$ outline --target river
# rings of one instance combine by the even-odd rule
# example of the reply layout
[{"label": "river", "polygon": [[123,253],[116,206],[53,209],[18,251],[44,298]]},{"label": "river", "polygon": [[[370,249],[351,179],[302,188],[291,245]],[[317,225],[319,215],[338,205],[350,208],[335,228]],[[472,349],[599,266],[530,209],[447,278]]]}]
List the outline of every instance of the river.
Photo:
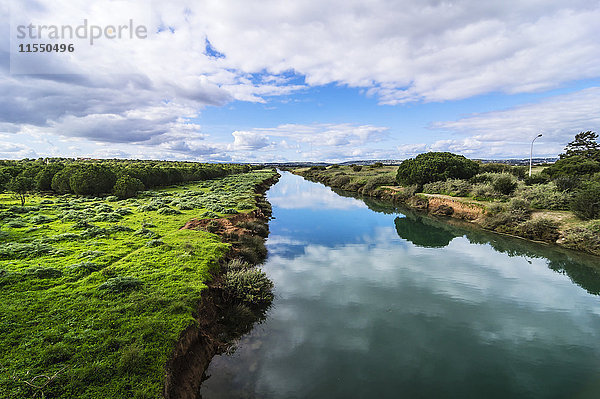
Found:
[{"label": "river", "polygon": [[270,255],[262,267],[274,282],[276,297],[265,321],[240,340],[234,353],[213,358],[200,392],[203,398],[596,398],[600,397],[600,277],[598,259],[554,247],[496,235],[372,201],[354,198],[283,171],[281,180],[266,193],[274,211],[267,246]]}]

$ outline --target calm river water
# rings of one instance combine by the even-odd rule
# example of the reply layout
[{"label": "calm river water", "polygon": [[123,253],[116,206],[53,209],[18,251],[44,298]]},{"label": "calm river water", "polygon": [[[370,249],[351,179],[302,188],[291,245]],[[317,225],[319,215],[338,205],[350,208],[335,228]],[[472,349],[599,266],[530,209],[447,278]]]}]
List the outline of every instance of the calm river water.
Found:
[{"label": "calm river water", "polygon": [[362,200],[334,193],[331,189],[283,171],[281,180],[267,192],[275,220],[270,221],[269,256],[263,268],[274,282],[276,298],[265,322],[241,339],[234,354],[214,357],[200,391],[204,398],[600,398],[600,273],[591,267],[598,259],[522,240],[508,238],[444,222],[367,199]]}]

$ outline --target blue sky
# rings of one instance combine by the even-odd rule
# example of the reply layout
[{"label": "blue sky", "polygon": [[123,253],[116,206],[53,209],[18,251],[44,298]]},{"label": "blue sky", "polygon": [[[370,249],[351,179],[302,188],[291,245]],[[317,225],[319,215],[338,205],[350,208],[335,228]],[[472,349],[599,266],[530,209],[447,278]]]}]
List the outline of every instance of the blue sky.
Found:
[{"label": "blue sky", "polygon": [[[578,131],[600,129],[600,4],[596,1],[403,1],[380,0],[364,1],[220,1],[216,0],[159,2],[140,0],[85,1],[15,1],[0,6],[3,31],[0,52],[0,158],[16,159],[55,156],[251,162],[256,161],[342,161],[364,159],[404,159],[426,151],[450,151],[476,158],[527,158],[532,137],[543,132],[535,147],[536,156],[556,156]],[[99,38],[91,46],[88,38],[17,38],[18,25],[79,26],[84,20],[103,29],[133,21],[147,28],[147,37],[115,39]],[[18,45],[37,42],[74,43],[74,53],[30,54],[18,52]]]}]

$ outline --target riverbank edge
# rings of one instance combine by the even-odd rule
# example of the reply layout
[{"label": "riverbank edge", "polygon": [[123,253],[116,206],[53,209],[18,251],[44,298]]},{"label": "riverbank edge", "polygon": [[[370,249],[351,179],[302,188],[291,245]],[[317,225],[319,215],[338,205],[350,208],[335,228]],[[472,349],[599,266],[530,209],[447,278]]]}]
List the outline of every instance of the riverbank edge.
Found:
[{"label": "riverbank edge", "polygon": [[[197,323],[189,327],[181,333],[170,358],[165,367],[165,376],[163,386],[163,398],[168,399],[193,399],[197,397],[205,372],[214,356],[224,349],[224,343],[218,338],[224,327],[218,323],[221,317],[217,303],[222,296],[220,281],[227,262],[235,257],[240,248],[236,248],[232,245],[230,249],[220,261],[219,271],[207,285],[208,287],[201,293],[201,300],[198,306],[196,319]],[[268,222],[271,216],[271,207],[266,198],[266,193],[270,187],[277,183],[281,176],[278,172],[272,177],[265,180],[255,188],[257,209],[247,213],[239,214],[229,218],[191,220],[182,227],[191,229],[198,228],[213,220],[219,221],[223,220],[230,224],[241,220],[253,222],[262,224],[268,230]],[[228,242],[228,235],[223,231],[216,232],[224,242]],[[261,237],[259,235],[249,230],[244,230],[242,234]],[[267,237],[262,237],[264,243]]]},{"label": "riverbank edge", "polygon": [[434,194],[418,193],[414,194],[406,192],[401,187],[381,186],[366,190],[364,186],[338,187],[331,185],[328,180],[317,174],[307,174],[305,170],[287,170],[310,181],[321,183],[332,188],[336,188],[366,196],[380,199],[395,204],[401,204],[409,208],[421,211],[432,215],[448,217],[465,221],[480,228],[497,234],[514,237],[548,245],[554,245],[569,250],[595,256],[600,256],[600,252],[594,251],[587,248],[574,248],[564,244],[563,231],[559,229],[560,237],[554,241],[547,241],[535,240],[524,236],[496,231],[485,227],[484,222],[489,214],[485,205],[463,199],[459,197],[452,197]]}]

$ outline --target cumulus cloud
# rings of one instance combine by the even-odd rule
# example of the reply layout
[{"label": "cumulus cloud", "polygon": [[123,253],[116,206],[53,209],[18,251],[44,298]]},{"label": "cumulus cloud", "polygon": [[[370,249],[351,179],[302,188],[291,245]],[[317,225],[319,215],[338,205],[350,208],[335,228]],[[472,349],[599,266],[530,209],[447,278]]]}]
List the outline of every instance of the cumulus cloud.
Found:
[{"label": "cumulus cloud", "polygon": [[464,137],[453,139],[440,140],[432,144],[421,146],[430,150],[442,150],[477,156],[516,156],[526,159],[531,141],[537,134],[542,133],[543,137],[536,142],[536,151],[539,156],[554,156],[563,150],[565,146],[578,132],[590,130],[600,131],[600,116],[598,112],[600,101],[600,87],[593,87],[572,93],[551,97],[537,103],[523,105],[509,109],[472,115],[453,121],[436,122],[430,127],[451,132]]},{"label": "cumulus cloud", "polygon": [[[389,138],[389,128],[381,126],[344,124],[285,124],[270,128],[257,128],[247,131],[233,131],[234,142],[228,145],[228,149],[238,151],[233,155],[234,159],[254,159],[260,161],[291,161],[295,160],[312,161],[329,161],[333,162],[349,159],[369,158],[377,154],[377,151],[369,147],[373,144]],[[282,154],[281,149],[290,150],[293,155],[291,158]]]},{"label": "cumulus cloud", "polygon": [[[208,105],[221,106],[232,101],[267,102],[274,96],[286,96],[315,86],[333,84],[358,88],[383,104],[461,99],[492,92],[518,93],[548,90],[575,80],[600,77],[600,26],[600,4],[584,0],[556,1],[485,2],[468,0],[454,2],[378,0],[367,3],[357,0],[309,1],[284,3],[273,0],[224,2],[220,0],[156,2],[125,1],[117,2],[58,0],[49,3],[33,0],[12,0],[12,14],[5,3],[0,6],[0,19],[5,33],[0,41],[0,131],[22,135],[29,131],[47,135],[80,138],[99,143],[144,144],[144,150],[123,151],[133,156],[157,153],[215,159],[240,159],[268,149],[277,142],[304,158],[384,157],[392,153],[365,144],[382,139],[385,128],[353,125],[280,125],[275,128],[238,130],[233,135],[233,143],[208,142],[193,119]],[[149,26],[146,40],[99,41],[90,47],[78,43],[74,54],[50,54],[29,73],[15,62],[14,30],[7,30],[11,22],[25,21],[60,24],[80,24],[85,16],[92,16],[97,24],[120,23],[123,18],[136,18]],[[434,143],[431,148],[454,148],[475,153],[490,143],[484,132],[470,138]],[[461,132],[465,126],[493,117],[486,114],[433,127]]]}]

